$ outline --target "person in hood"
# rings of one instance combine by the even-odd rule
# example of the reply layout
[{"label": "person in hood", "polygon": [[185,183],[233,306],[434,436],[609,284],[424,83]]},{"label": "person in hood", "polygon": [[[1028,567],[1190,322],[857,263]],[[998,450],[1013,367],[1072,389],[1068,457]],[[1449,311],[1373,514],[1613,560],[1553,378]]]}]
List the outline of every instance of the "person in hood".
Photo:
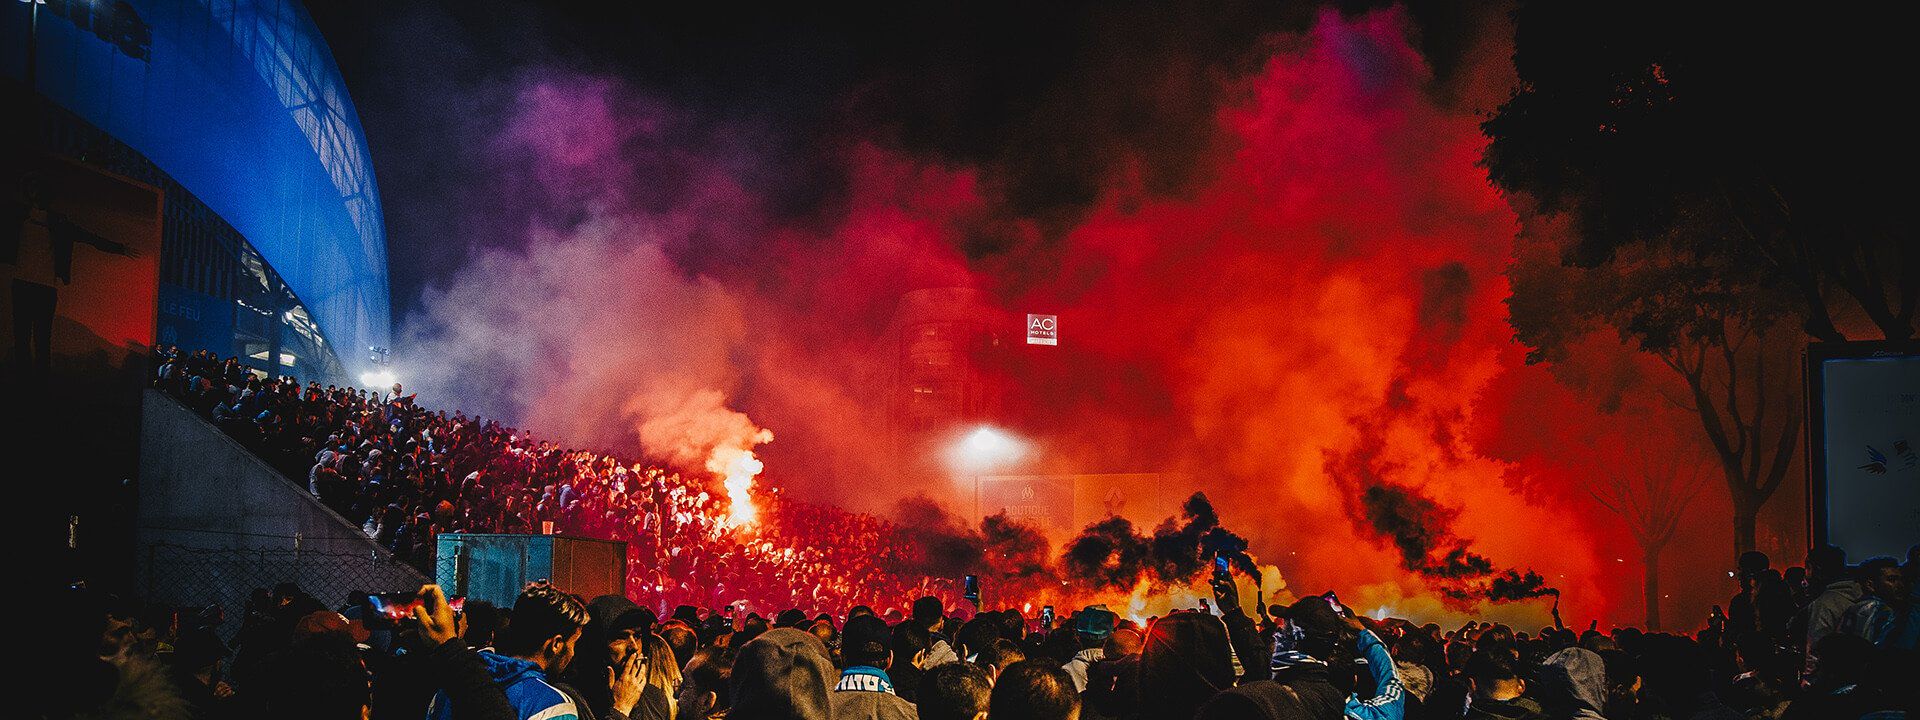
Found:
[{"label": "person in hood", "polygon": [[892,633],[880,619],[872,616],[863,616],[849,620],[842,632],[842,651],[846,666],[834,688],[831,703],[833,720],[914,720],[919,716],[916,706],[898,695],[887,671],[894,659],[891,647]]},{"label": "person in hood", "polygon": [[[563,672],[575,655],[576,646],[589,619],[585,606],[576,598],[548,584],[540,583],[527,588],[517,599],[506,630],[498,639],[496,652],[478,652],[489,675],[502,689],[519,720],[590,720],[592,716],[585,703],[569,688],[551,679]],[[452,720],[452,706],[444,694],[436,694],[427,714],[432,720]]]},{"label": "person in hood", "polygon": [[1234,686],[1236,676],[1232,663],[1227,627],[1220,619],[1208,613],[1177,612],[1153,621],[1147,628],[1137,670],[1138,688],[1142,718],[1191,718],[1200,707],[1216,694]]},{"label": "person in hood", "polygon": [[828,720],[831,716],[829,693],[836,674],[820,639],[810,633],[790,628],[768,630],[742,646],[733,664],[730,691],[730,717],[739,720]]},{"label": "person in hood", "polygon": [[1557,720],[1605,720],[1600,713],[1607,695],[1607,678],[1603,659],[1597,654],[1584,648],[1570,647],[1554,653],[1543,660],[1537,671],[1537,696],[1550,719]]}]

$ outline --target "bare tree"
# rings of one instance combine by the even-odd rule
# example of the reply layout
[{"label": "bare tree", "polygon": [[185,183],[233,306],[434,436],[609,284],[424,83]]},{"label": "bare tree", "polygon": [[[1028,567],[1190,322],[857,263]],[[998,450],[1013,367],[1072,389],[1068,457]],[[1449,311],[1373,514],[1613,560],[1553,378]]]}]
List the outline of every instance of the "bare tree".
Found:
[{"label": "bare tree", "polygon": [[1629,442],[1635,461],[1622,472],[1604,473],[1589,477],[1581,486],[1593,499],[1625,520],[1640,549],[1644,571],[1643,589],[1647,629],[1661,629],[1659,602],[1659,564],[1661,552],[1674,536],[1686,508],[1698,494],[1712,475],[1705,471],[1706,463],[1683,448],[1659,447],[1644,437]]}]

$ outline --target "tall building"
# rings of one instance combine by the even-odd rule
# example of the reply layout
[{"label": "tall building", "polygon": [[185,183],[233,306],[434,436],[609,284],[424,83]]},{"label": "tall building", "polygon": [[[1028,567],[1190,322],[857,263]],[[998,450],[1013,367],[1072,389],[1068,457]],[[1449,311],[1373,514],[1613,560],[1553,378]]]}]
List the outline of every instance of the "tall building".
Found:
[{"label": "tall building", "polygon": [[[0,11],[0,65],[9,85],[9,125],[22,125],[33,151],[155,189],[162,198],[153,341],[235,356],[264,372],[349,384],[376,364],[374,349],[389,345],[390,317],[386,243],[380,200],[360,122],[329,50],[298,0],[50,0],[7,4]],[[7,185],[17,195],[21,180],[16,175]]]},{"label": "tall building", "polygon": [[945,445],[968,426],[997,421],[1004,404],[1005,372],[1003,361],[1018,328],[1009,313],[994,306],[989,296],[974,288],[924,288],[904,294],[876,351],[872,367],[880,375],[871,386],[884,395],[876,400],[886,410],[887,448],[897,466],[917,475],[940,473],[939,455]]}]

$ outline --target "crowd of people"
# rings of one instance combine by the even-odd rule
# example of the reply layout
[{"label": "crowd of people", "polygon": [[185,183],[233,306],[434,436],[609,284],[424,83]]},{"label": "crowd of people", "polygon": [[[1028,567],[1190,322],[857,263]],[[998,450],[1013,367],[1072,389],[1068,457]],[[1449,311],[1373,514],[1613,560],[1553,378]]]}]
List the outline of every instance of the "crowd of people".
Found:
[{"label": "crowd of people", "polygon": [[509,609],[473,601],[457,607],[434,585],[398,602],[362,597],[329,609],[291,584],[259,590],[238,636],[222,639],[205,613],[155,623],[138,605],[76,589],[60,603],[62,626],[82,634],[58,645],[53,671],[82,681],[68,692],[34,695],[36,717],[569,720],[577,719],[1038,720],[1294,720],[1613,719],[1866,719],[1914,717],[1920,710],[1913,575],[1920,570],[1919,546],[1902,565],[1881,557],[1851,567],[1824,564],[1831,552],[1814,553],[1804,574],[1814,582],[1773,607],[1766,558],[1743,557],[1748,589],[1689,634],[1553,625],[1531,631],[1471,621],[1456,628],[1353,615],[1332,596],[1307,596],[1285,605],[1244,608],[1234,575],[1215,573],[1212,604],[1134,623],[1099,605],[1039,624],[1013,609],[972,613],[931,596],[912,597],[907,615],[891,621],[864,604],[817,615],[791,606],[770,618],[683,605],[664,617],[620,594],[584,599],[542,582],[530,584]]},{"label": "crowd of people", "polygon": [[221,358],[209,351],[160,350],[152,381],[244,444],[389,551],[430,576],[435,537],[442,532],[563,534],[627,542],[628,588],[636,600],[659,611],[675,605],[828,608],[929,594],[957,603],[960,590],[949,581],[916,573],[920,550],[891,524],[875,516],[788,500],[775,490],[757,493],[758,519],[747,528],[734,525],[728,500],[714,479],[686,476],[654,464],[568,447],[497,422],[422,408],[402,387],[367,389],[262,377],[235,357]]},{"label": "crowd of people", "polygon": [[359,596],[330,608],[290,583],[256,590],[238,634],[222,637],[220,611],[168,612],[79,588],[57,602],[58,628],[75,632],[46,667],[76,682],[69,691],[34,696],[36,717],[618,719],[705,720],[709,718],[1175,720],[1265,719],[1452,720],[1456,718],[1787,719],[1920,717],[1919,551],[1848,565],[1840,548],[1817,548],[1801,566],[1778,569],[1760,552],[1739,557],[1740,592],[1688,633],[1562,625],[1526,629],[1473,621],[1455,628],[1355,615],[1330,594],[1269,606],[1243,602],[1233,573],[1214,573],[1212,602],[1136,622],[1098,605],[1040,621],[1013,607],[982,611],[893,564],[912,549],[882,520],[766,496],[761,526],[746,534],[728,524],[724,501],[675,473],[547,443],[493,423],[423,411],[407,396],[259,378],[203,353],[165,358],[155,381],[299,479],[321,500],[406,557],[441,531],[532,532],[547,529],[626,540],[638,560],[627,594],[581,598],[544,583],[533,583],[510,608],[475,601],[456,607],[433,585],[390,614],[383,599]]}]

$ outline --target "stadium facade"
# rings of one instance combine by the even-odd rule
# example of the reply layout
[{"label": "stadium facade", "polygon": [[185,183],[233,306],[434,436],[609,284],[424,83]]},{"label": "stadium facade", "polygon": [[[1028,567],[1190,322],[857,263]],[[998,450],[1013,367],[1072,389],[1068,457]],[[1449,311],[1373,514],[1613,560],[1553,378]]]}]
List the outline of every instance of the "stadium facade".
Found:
[{"label": "stadium facade", "polygon": [[361,126],[332,55],[298,0],[31,0],[4,3],[0,68],[34,106],[0,111],[32,115],[28,129],[52,152],[157,188],[164,194],[155,339],[160,344],[209,349],[268,373],[347,384],[379,364],[372,349],[389,347],[390,315],[385,233],[380,200]]}]

